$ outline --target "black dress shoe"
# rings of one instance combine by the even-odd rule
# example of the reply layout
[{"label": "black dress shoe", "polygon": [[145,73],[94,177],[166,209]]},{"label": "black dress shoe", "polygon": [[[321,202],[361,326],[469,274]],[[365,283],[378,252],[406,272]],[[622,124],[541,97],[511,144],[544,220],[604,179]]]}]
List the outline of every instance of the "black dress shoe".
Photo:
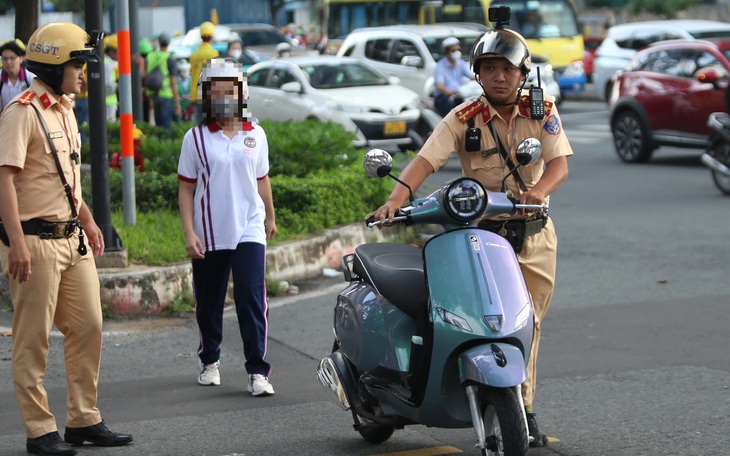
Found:
[{"label": "black dress shoe", "polygon": [[27,438],[26,448],[28,453],[41,455],[44,456],[73,456],[78,453],[65,442],[61,438],[58,432],[54,431],[37,438]]},{"label": "black dress shoe", "polygon": [[64,437],[65,441],[69,444],[74,445],[81,445],[87,441],[96,445],[103,446],[118,446],[125,445],[133,441],[133,435],[111,432],[102,421],[96,425],[79,428],[66,427]]}]

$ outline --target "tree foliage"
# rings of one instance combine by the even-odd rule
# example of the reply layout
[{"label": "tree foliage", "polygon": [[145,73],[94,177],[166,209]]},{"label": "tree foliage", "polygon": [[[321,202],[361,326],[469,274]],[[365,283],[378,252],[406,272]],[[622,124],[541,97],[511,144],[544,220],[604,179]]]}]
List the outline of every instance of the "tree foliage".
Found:
[{"label": "tree foliage", "polygon": [[678,12],[685,10],[691,6],[698,4],[702,0],[630,0],[627,6],[628,13],[635,14],[644,12],[661,16],[669,19],[676,18]]}]

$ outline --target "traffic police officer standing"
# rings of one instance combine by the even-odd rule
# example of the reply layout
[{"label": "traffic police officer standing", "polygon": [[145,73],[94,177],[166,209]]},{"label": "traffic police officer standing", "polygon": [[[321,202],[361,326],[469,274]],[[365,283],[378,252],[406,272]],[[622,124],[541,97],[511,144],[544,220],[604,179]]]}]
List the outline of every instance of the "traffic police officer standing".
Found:
[{"label": "traffic police officer standing", "polygon": [[[498,29],[485,32],[473,46],[470,64],[484,92],[477,101],[468,101],[456,107],[440,122],[417,156],[403,171],[399,178],[415,191],[429,175],[446,163],[453,151],[457,154],[465,175],[477,179],[490,191],[501,191],[503,181],[516,162],[516,147],[521,140],[529,137],[538,138],[542,144],[543,156],[537,163],[521,167],[506,182],[506,192],[523,204],[544,204],[550,194],[556,191],[568,176],[567,157],[573,154],[551,96],[537,105],[543,113],[535,114],[527,91],[519,90],[530,70],[531,58],[525,39],[511,30]],[[540,446],[547,443],[547,437],[539,431],[532,407],[535,388],[536,362],[540,337],[540,321],[544,316],[552,298],[556,268],[557,239],[552,221],[541,214],[520,213],[508,220],[482,220],[478,226],[505,236],[515,249],[535,311],[535,333],[528,368],[528,375],[522,389],[530,436],[534,438],[530,446]],[[371,215],[383,222],[392,219],[396,210],[401,207],[409,194],[404,186],[396,184],[387,202]]]},{"label": "traffic police officer standing", "polygon": [[[124,445],[132,441],[132,436],[108,431],[97,408],[97,395],[102,337],[102,322],[99,281],[94,260],[104,252],[103,236],[81,194],[79,156],[81,143],[70,95],[79,93],[84,79],[84,62],[100,60],[93,48],[95,44],[84,30],[71,23],[53,22],[42,26],[33,33],[27,47],[27,66],[37,76],[28,90],[13,100],[0,117],[0,136],[4,144],[0,151],[0,215],[3,237],[0,250],[4,274],[8,277],[14,307],[12,364],[14,385],[27,436],[26,448],[29,453],[45,455],[72,455],[77,453],[71,446],[88,442],[105,446]],[[47,394],[43,386],[51,328],[54,323],[64,337],[64,351],[68,391],[65,442],[61,440],[53,414],[49,410]],[[87,254],[84,237],[88,237],[88,245],[93,255]]]}]

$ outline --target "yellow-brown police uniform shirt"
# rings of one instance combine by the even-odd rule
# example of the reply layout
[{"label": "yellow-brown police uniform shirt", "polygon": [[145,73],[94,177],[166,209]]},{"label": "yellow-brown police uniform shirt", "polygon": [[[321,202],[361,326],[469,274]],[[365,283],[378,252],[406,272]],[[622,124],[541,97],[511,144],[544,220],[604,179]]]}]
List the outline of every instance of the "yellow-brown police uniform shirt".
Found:
[{"label": "yellow-brown police uniform shirt", "polygon": [[[454,108],[435,129],[418,154],[425,159],[437,170],[446,163],[452,152],[456,153],[461,163],[463,174],[479,181],[490,191],[500,191],[503,177],[510,171],[498,150],[496,142],[487,123],[491,120],[504,147],[508,150],[513,163],[517,163],[515,154],[518,145],[523,139],[531,137],[539,139],[542,144],[542,158],[532,165],[521,166],[518,171],[527,188],[532,188],[541,178],[546,163],[559,156],[571,156],[573,152],[566,135],[553,97],[546,96],[544,119],[531,119],[529,100],[526,90],[522,92],[520,102],[514,109],[509,127],[505,121],[482,95],[477,101],[470,100]],[[474,126],[481,129],[481,146],[479,152],[466,152],[465,147],[465,135],[470,117],[474,122]],[[518,199],[521,191],[517,182],[513,177],[509,177],[506,182],[507,192]]]},{"label": "yellow-brown police uniform shirt", "polygon": [[58,97],[36,78],[28,89],[13,100],[0,117],[0,166],[10,166],[19,169],[14,181],[17,195],[20,220],[26,221],[36,217],[53,222],[72,220],[71,210],[46,135],[34,109],[27,104],[31,103],[37,107],[45,121],[57,151],[67,181],[72,188],[77,211],[81,200],[80,167],[71,158],[72,152],[80,153],[81,143],[71,99],[65,95]]}]

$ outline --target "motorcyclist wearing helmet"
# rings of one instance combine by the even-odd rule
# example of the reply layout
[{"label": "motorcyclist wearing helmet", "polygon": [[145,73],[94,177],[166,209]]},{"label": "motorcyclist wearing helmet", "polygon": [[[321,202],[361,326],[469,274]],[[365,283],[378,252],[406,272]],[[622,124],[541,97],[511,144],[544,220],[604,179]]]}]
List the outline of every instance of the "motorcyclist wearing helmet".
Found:
[{"label": "motorcyclist wearing helmet", "polygon": [[[26,448],[28,452],[43,455],[73,455],[77,452],[69,446],[89,442],[105,446],[125,445],[133,440],[131,435],[115,433],[107,430],[97,406],[97,397],[102,338],[102,321],[99,280],[94,259],[104,253],[104,238],[82,196],[80,177],[80,141],[71,96],[80,92],[84,81],[84,63],[101,61],[94,49],[98,36],[92,40],[84,30],[72,23],[53,22],[41,26],[30,37],[27,48],[27,68],[37,75],[29,89],[15,98],[0,116],[0,136],[4,140],[0,152],[0,207],[1,231],[0,258],[9,283],[14,308],[12,370],[16,395],[27,435]],[[47,362],[49,334],[54,323],[64,335],[65,370],[68,384],[65,441],[61,440],[43,383]],[[88,246],[93,255],[88,255],[84,238],[88,238]]]},{"label": "motorcyclist wearing helmet", "polygon": [[265,251],[267,239],[272,239],[277,231],[269,177],[268,143],[264,130],[247,114],[248,86],[240,64],[220,59],[213,59],[203,67],[198,88],[198,97],[202,102],[204,119],[187,132],[183,140],[178,168],[179,188],[179,207],[185,239],[185,248],[192,260],[193,282],[196,301],[196,317],[200,332],[198,384],[206,386],[221,384],[220,361],[225,294],[218,291],[225,290],[232,271],[235,294],[234,298],[248,377],[247,391],[254,396],[274,395],[274,390],[268,379],[271,367],[266,358],[267,348],[268,316],[265,292]]},{"label": "motorcyclist wearing helmet", "polygon": [[444,56],[438,61],[434,74],[434,104],[438,112],[443,116],[447,115],[449,111],[464,101],[459,94],[459,88],[466,81],[475,79],[475,75],[470,71],[469,67],[462,58],[460,41],[455,37],[448,37],[442,41],[442,49]]},{"label": "motorcyclist wearing helmet", "polygon": [[[525,40],[518,33],[503,29],[485,31],[472,48],[471,65],[477,81],[483,88],[483,94],[476,100],[467,101],[453,109],[437,126],[418,154],[401,173],[400,178],[415,191],[428,176],[447,162],[452,152],[457,154],[465,175],[477,179],[490,191],[501,191],[503,180],[512,168],[505,157],[516,163],[516,147],[523,138],[538,138],[542,144],[542,158],[534,164],[522,166],[505,181],[506,192],[522,204],[544,204],[550,195],[558,189],[568,175],[567,157],[573,154],[552,96],[545,95],[544,116],[532,118],[528,91],[521,89],[531,68],[531,56]],[[555,281],[557,238],[552,220],[543,214],[522,212],[507,219],[481,221],[479,227],[505,235],[515,249],[527,287],[532,297],[535,314],[535,335],[528,367],[528,378],[521,388],[533,446],[545,444],[548,438],[538,430],[532,407],[535,389],[536,365],[540,336],[540,323],[550,303]],[[409,191],[402,185],[396,184],[387,202],[371,215],[384,222],[392,219],[396,211],[408,199]],[[470,138],[477,138],[476,144],[467,144],[466,130],[470,130]]]}]

